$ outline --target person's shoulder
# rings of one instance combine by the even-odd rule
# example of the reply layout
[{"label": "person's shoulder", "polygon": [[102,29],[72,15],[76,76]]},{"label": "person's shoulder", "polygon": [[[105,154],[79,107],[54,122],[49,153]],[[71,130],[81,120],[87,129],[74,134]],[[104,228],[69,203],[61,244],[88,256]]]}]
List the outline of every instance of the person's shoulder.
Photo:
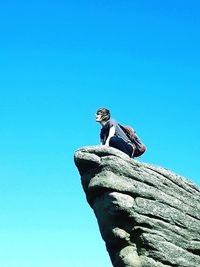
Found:
[{"label": "person's shoulder", "polygon": [[112,125],[117,125],[117,121],[114,119],[112,118],[109,120],[109,124]]}]

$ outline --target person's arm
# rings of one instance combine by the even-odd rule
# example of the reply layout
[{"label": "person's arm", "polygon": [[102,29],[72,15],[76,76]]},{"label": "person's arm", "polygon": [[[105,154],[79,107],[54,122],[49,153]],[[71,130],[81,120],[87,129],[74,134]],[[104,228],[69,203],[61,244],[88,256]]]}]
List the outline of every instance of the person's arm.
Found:
[{"label": "person's arm", "polygon": [[109,134],[106,140],[105,145],[108,146],[109,146],[109,142],[111,137],[115,135],[115,126],[112,126],[109,131]]}]

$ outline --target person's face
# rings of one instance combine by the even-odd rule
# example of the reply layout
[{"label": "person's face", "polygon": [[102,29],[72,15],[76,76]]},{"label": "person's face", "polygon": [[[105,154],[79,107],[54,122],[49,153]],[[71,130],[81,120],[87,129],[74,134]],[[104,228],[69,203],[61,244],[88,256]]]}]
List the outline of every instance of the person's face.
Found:
[{"label": "person's face", "polygon": [[96,118],[96,122],[101,122],[102,120],[102,114],[100,112],[95,114]]}]

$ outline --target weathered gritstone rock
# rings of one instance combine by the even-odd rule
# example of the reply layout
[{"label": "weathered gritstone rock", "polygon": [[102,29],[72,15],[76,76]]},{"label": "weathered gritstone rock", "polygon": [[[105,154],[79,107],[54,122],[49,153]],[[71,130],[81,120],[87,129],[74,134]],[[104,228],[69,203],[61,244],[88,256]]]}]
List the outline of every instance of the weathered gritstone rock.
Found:
[{"label": "weathered gritstone rock", "polygon": [[190,181],[166,169],[137,161],[129,158],[127,155],[113,148],[102,146],[95,146],[78,149],[75,153],[75,162],[81,176],[82,185],[85,192],[88,203],[92,207],[97,218],[101,234],[106,244],[107,249],[114,267],[200,267],[200,189]]}]

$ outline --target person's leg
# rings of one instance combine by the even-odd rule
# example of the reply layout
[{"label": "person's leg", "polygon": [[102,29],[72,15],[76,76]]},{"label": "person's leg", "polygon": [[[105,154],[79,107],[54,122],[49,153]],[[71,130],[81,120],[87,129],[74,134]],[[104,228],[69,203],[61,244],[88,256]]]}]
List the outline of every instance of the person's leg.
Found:
[{"label": "person's leg", "polygon": [[124,140],[116,136],[112,136],[114,137],[111,137],[109,144],[110,146],[120,150],[125,153],[131,157],[133,153],[133,147],[125,142]]}]

